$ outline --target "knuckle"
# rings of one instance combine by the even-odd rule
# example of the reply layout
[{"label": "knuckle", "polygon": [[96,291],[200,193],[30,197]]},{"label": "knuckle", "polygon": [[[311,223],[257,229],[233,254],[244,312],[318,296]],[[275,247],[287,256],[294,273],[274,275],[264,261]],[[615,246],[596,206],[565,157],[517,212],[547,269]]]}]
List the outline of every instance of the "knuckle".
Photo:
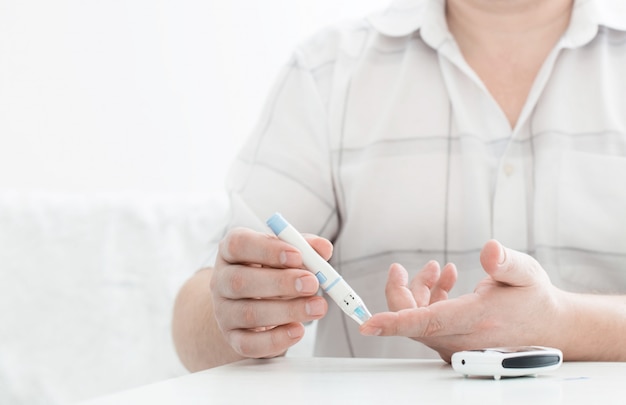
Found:
[{"label": "knuckle", "polygon": [[229,290],[233,296],[237,296],[241,295],[241,294],[244,289],[246,285],[244,271],[235,271],[229,275],[228,282]]},{"label": "knuckle", "polygon": [[236,346],[236,351],[241,355],[245,357],[258,357],[256,356],[255,355],[255,351],[254,346],[249,339],[240,339]]},{"label": "knuckle", "polygon": [[250,350],[250,346],[247,342],[242,333],[240,332],[231,331],[227,334],[226,338],[230,345],[233,350],[238,354],[245,357],[250,357],[245,353]]},{"label": "knuckle", "polygon": [[241,312],[242,320],[247,327],[253,327],[258,326],[257,321],[258,323],[258,307],[255,303],[251,302],[242,302],[241,305]]},{"label": "knuckle", "polygon": [[444,328],[444,327],[443,323],[438,319],[436,318],[432,319],[433,318],[429,319],[425,327],[424,332],[424,336],[427,337],[437,336]]},{"label": "knuckle", "polygon": [[222,257],[228,262],[232,262],[235,255],[234,253],[241,250],[244,245],[245,247],[245,238],[246,231],[242,228],[232,228],[219,243],[219,252]]},{"label": "knuckle", "polygon": [[434,336],[437,329],[437,327],[434,322],[429,321],[425,328],[424,328],[422,336],[425,337],[432,337]]}]

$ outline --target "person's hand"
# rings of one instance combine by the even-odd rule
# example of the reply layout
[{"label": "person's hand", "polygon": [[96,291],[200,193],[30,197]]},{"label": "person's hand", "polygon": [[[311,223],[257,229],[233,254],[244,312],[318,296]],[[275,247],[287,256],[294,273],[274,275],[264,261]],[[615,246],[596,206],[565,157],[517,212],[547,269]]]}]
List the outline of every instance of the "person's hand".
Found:
[{"label": "person's hand", "polygon": [[436,262],[429,262],[409,285],[407,271],[397,263],[390,267],[386,291],[388,306],[391,312],[378,313],[360,327],[360,332],[365,335],[389,336],[393,335],[410,337],[427,345],[437,351],[444,360],[450,362],[452,353],[463,350],[500,346],[537,345],[558,347],[557,342],[559,331],[560,308],[559,299],[563,292],[552,285],[546,273],[536,260],[525,254],[503,247],[493,239],[484,245],[480,259],[487,276],[476,287],[473,293],[447,300],[448,293],[456,281],[457,274],[454,265],[448,264],[441,270]]},{"label": "person's hand", "polygon": [[[297,249],[273,236],[242,228],[231,230],[220,243],[217,259],[210,285],[216,321],[226,341],[240,356],[256,358],[273,357],[283,354],[291,346],[299,341],[304,334],[303,322],[311,321],[323,317],[327,311],[327,303],[323,297],[315,295],[319,286],[317,278],[310,272],[304,269],[300,253]],[[328,240],[318,237],[306,236],[307,240],[322,257],[328,260],[332,252],[332,246]]]}]

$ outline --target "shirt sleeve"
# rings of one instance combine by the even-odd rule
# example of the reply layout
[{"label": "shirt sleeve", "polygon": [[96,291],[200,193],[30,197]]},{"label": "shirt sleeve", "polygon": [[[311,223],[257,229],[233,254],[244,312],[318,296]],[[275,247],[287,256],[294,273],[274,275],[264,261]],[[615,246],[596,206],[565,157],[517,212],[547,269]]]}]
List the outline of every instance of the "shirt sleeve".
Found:
[{"label": "shirt sleeve", "polygon": [[332,152],[329,146],[328,116],[325,103],[318,87],[314,71],[305,62],[305,57],[297,51],[279,76],[273,87],[258,124],[241,149],[230,169],[226,184],[230,202],[230,217],[227,227],[243,226],[264,232],[270,232],[264,221],[274,213],[279,211],[301,232],[319,234],[332,240],[337,227],[335,198],[332,175]]}]

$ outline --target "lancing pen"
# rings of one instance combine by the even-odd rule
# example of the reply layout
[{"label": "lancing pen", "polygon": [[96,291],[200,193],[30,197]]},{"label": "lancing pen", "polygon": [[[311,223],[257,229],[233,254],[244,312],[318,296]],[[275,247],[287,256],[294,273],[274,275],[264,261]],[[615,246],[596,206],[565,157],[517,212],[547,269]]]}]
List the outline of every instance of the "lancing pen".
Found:
[{"label": "lancing pen", "polygon": [[290,244],[298,249],[301,253],[303,262],[306,268],[316,276],[322,289],[328,294],[347,315],[353,319],[360,325],[371,318],[371,314],[366,307],[362,300],[334,268],[317,253],[294,227],[284,219],[280,213],[276,213],[267,220],[267,224],[272,230],[278,238]]}]

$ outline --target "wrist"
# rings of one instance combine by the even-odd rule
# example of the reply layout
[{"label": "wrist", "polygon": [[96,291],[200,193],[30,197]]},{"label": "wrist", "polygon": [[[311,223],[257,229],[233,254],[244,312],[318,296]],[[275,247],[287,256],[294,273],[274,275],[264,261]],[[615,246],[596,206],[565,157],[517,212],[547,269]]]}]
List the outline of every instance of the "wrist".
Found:
[{"label": "wrist", "polygon": [[559,301],[562,307],[560,327],[554,332],[559,338],[555,346],[562,350],[565,361],[626,361],[626,351],[621,344],[622,338],[626,332],[626,300],[620,296],[615,296],[583,294],[560,291]]}]

